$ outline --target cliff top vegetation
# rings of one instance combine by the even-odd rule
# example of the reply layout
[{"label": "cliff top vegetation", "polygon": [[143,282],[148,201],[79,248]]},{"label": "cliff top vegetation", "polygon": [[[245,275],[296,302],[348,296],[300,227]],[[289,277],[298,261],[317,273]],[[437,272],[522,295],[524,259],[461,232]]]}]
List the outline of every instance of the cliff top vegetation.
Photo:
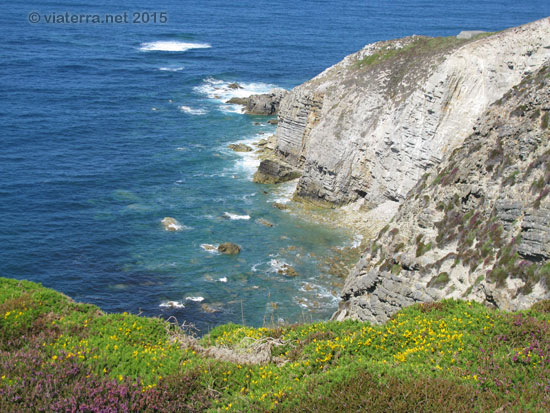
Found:
[{"label": "cliff top vegetation", "polygon": [[550,402],[550,305],[544,301],[528,311],[513,313],[498,312],[472,302],[450,300],[410,307],[398,313],[386,325],[374,326],[354,320],[258,328],[230,324],[217,327],[201,338],[190,337],[178,325],[156,318],[146,318],[131,314],[105,314],[93,305],[75,303],[64,295],[31,282],[1,278],[0,283],[0,411],[72,410],[93,411],[325,411],[366,409],[370,411],[492,411],[497,410],[546,411]]}]

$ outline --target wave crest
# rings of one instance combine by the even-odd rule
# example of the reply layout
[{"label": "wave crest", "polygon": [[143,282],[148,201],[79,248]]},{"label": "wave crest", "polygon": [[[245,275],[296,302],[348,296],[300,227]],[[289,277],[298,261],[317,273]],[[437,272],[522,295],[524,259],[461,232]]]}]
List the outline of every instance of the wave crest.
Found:
[{"label": "wave crest", "polygon": [[140,45],[140,51],[155,51],[178,52],[184,52],[191,49],[196,49],[211,48],[211,45],[207,43],[192,43],[176,41],[156,41],[152,42],[145,42]]}]

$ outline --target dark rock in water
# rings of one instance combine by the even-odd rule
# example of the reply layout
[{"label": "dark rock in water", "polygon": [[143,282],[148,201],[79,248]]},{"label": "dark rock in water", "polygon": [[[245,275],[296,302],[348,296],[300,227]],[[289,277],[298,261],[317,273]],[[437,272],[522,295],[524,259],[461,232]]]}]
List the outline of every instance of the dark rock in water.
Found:
[{"label": "dark rock in water", "polygon": [[212,314],[220,311],[221,310],[217,307],[209,305],[210,304],[203,303],[202,305],[201,303],[201,308],[204,312]]},{"label": "dark rock in water", "polygon": [[263,225],[267,227],[272,227],[275,225],[269,221],[262,218],[260,218],[256,220],[257,223]]},{"label": "dark rock in water", "polygon": [[281,274],[285,275],[289,277],[295,277],[299,276],[299,273],[292,267],[287,264],[284,264],[282,268],[278,270],[278,273]]},{"label": "dark rock in water", "polygon": [[296,169],[280,162],[269,159],[266,159],[261,161],[258,171],[254,174],[253,181],[257,183],[272,184],[280,183],[292,180],[300,177],[300,172]]},{"label": "dark rock in water", "polygon": [[233,89],[242,89],[242,87],[237,83],[232,83],[228,85],[228,88]]},{"label": "dark rock in water", "polygon": [[254,122],[255,127],[256,126],[260,126],[262,124],[259,122]]},{"label": "dark rock in water", "polygon": [[236,152],[250,152],[254,150],[248,146],[244,144],[240,143],[241,144],[232,144],[228,145],[229,148]]},{"label": "dark rock in water", "polygon": [[268,120],[268,123],[273,125],[277,125],[278,123],[278,119],[270,119],[272,120]]},{"label": "dark rock in water", "polygon": [[286,205],[278,202],[275,202],[271,205],[274,207],[280,210],[287,210],[290,208]]},{"label": "dark rock in water", "polygon": [[239,254],[241,250],[241,248],[237,245],[233,243],[228,242],[224,243],[223,243],[218,246],[218,251],[221,253],[229,255]]},{"label": "dark rock in water", "polygon": [[234,97],[229,100],[225,102],[228,104],[236,104],[246,106],[248,102],[248,98],[242,98]]}]

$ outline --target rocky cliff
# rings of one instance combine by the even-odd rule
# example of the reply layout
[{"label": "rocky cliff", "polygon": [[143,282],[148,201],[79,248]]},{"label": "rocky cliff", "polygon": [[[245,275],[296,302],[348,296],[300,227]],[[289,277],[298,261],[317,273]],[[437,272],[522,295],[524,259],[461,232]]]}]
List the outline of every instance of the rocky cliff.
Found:
[{"label": "rocky cliff", "polygon": [[417,302],[428,302],[447,297],[472,299],[509,310],[528,307],[535,301],[550,297],[550,208],[548,196],[550,179],[549,111],[550,17],[498,33],[472,33],[454,38],[430,38],[416,36],[369,45],[292,91],[282,100],[272,153],[263,160],[257,175],[265,182],[275,182],[300,176],[294,199],[338,206],[344,205],[370,227],[371,243],[346,281],[336,319],[353,318],[378,322],[385,321],[401,308]]},{"label": "rocky cliff", "polygon": [[371,44],[325,71],[310,81],[294,89],[281,103],[274,155],[270,161],[282,164],[283,168],[263,168],[263,172],[292,169],[301,174],[296,193],[296,198],[342,206],[356,201],[366,213],[365,219],[371,221],[374,228],[380,229],[396,211],[399,204],[424,173],[440,163],[444,157],[461,144],[471,131],[476,119],[494,102],[531,72],[536,71],[550,56],[550,19],[546,19],[494,34],[480,34],[469,39],[413,37]]},{"label": "rocky cliff", "polygon": [[529,76],[492,105],[474,126],[474,132],[431,173],[426,173],[409,193],[393,220],[379,233],[346,281],[339,310],[334,317],[340,319],[349,317],[376,322],[385,321],[402,307],[418,302],[428,302],[450,297],[470,299],[491,304],[501,309],[512,310],[527,308],[536,301],[550,297],[550,121],[550,62]]}]

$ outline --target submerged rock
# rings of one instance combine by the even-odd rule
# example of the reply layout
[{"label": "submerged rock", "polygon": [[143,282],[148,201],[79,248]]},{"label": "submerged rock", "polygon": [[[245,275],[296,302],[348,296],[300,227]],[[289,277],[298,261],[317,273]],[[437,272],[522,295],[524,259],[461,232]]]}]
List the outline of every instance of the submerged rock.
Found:
[{"label": "submerged rock", "polygon": [[182,225],[174,218],[170,217],[164,217],[161,222],[163,226],[166,231],[178,231],[182,229]]},{"label": "submerged rock", "polygon": [[267,227],[273,227],[274,225],[274,224],[267,220],[262,218],[260,218],[256,220],[257,223],[263,225]]},{"label": "submerged rock", "polygon": [[219,307],[217,306],[210,305],[206,303],[202,303],[201,305],[201,309],[205,312],[210,314],[215,313],[221,311]]},{"label": "submerged rock", "polygon": [[218,252],[229,255],[239,254],[241,250],[240,246],[236,244],[229,242],[225,242],[227,243],[223,243],[218,246]]},{"label": "submerged rock", "polygon": [[206,251],[210,252],[217,251],[218,249],[218,247],[214,245],[210,244],[201,244],[200,247]]},{"label": "submerged rock", "polygon": [[272,205],[274,207],[280,210],[287,210],[290,208],[285,204],[277,202],[273,202]]},{"label": "submerged rock", "polygon": [[281,269],[280,268],[277,272],[280,274],[287,275],[285,276],[291,277],[295,277],[299,276],[299,273],[291,266],[287,264],[284,264]]}]

